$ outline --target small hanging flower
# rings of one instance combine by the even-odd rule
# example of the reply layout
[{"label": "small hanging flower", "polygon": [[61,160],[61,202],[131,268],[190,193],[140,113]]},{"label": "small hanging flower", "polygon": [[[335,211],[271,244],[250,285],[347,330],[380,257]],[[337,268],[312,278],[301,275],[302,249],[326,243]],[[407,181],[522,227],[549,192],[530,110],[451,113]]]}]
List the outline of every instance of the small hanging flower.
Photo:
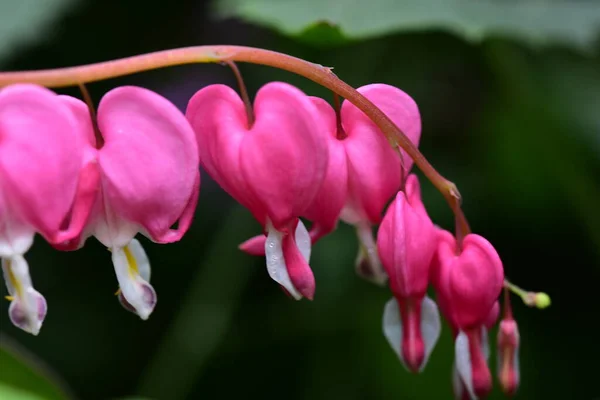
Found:
[{"label": "small hanging flower", "polygon": [[429,217],[421,200],[419,183],[416,175],[411,175],[406,179],[405,192],[399,192],[394,201],[390,205],[379,228],[377,238],[377,247],[383,265],[389,277],[389,285],[394,296],[386,305],[383,322],[383,330],[388,340],[404,365],[412,372],[418,372],[424,369],[441,332],[441,323],[438,309],[434,301],[426,296],[429,279],[429,270],[437,245],[436,229]]},{"label": "small hanging flower", "polygon": [[462,398],[466,393],[472,399],[488,396],[492,386],[491,375],[487,363],[489,356],[489,348],[486,325],[495,323],[498,313],[497,299],[503,286],[504,274],[501,260],[492,245],[484,238],[475,234],[468,234],[463,240],[460,249],[452,236],[448,234],[441,234],[437,237],[440,241],[437,254],[434,258],[434,273],[439,276],[433,281],[438,292],[440,307],[455,330],[455,360],[454,387],[457,398]]}]

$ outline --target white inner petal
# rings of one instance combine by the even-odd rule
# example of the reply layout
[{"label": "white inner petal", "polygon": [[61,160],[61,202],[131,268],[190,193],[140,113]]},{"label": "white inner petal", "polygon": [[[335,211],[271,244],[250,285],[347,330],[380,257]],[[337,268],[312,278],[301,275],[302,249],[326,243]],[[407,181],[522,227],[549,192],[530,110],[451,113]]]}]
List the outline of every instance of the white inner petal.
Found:
[{"label": "white inner petal", "polygon": [[470,398],[476,400],[477,398],[474,392],[472,377],[471,357],[469,349],[469,340],[466,334],[461,331],[456,338],[455,343],[455,362],[457,371],[465,387],[469,394]]},{"label": "white inner petal", "polygon": [[[270,222],[267,222],[267,230],[268,234],[265,243],[265,251],[267,270],[270,277],[275,281],[285,288],[294,299],[299,300],[303,297],[302,296],[293,285],[289,276],[283,253],[282,244],[283,234],[275,229]],[[295,232],[298,233],[298,228]]]},{"label": "white inner petal", "polygon": [[299,220],[295,233],[295,238],[296,244],[300,252],[303,256],[307,263],[310,261],[311,249],[311,239],[309,233],[307,229],[301,220]]},{"label": "white inner petal", "polygon": [[135,259],[136,260],[138,272],[142,279],[150,283],[151,269],[149,260],[147,255],[141,244],[138,240],[134,238],[130,242],[126,247],[127,247]]},{"label": "white inner petal", "polygon": [[153,310],[155,303],[155,294],[151,293],[152,296],[148,296],[147,290],[153,291],[152,287],[143,279],[138,268],[146,269],[145,274],[149,276],[150,266],[147,258],[138,241],[132,248],[128,243],[127,248],[136,265],[131,264],[123,247],[112,247],[112,259],[120,289],[124,297],[135,310],[141,319],[147,319]]},{"label": "white inner petal", "polygon": [[383,332],[388,342],[400,360],[403,366],[408,370],[404,359],[402,353],[401,349],[403,337],[402,324],[399,311],[399,307],[396,299],[392,297],[386,304],[384,308],[383,321]]},{"label": "white inner petal", "polygon": [[[11,307],[18,306],[25,316],[28,325],[19,327],[34,335],[38,334],[42,325],[47,306],[43,297],[39,292],[34,289],[32,283],[27,262],[22,255],[14,255],[9,258],[2,258],[2,268],[4,277],[9,294],[15,298],[12,301]],[[40,302],[44,303],[44,312],[40,319]]]},{"label": "white inner petal", "polygon": [[454,360],[452,367],[452,384],[453,392],[455,396],[455,398],[461,400],[463,396],[464,389],[464,385],[458,373],[456,365],[456,360]]},{"label": "white inner petal", "polygon": [[[93,235],[99,241],[108,248],[123,247],[127,246],[130,242],[141,229],[138,225],[130,222],[122,218],[114,212],[110,206],[110,202],[106,197],[106,193],[103,189],[102,194],[102,212],[95,218],[89,222],[86,232]],[[98,203],[94,207],[101,207]]]},{"label": "white inner petal", "polygon": [[516,381],[518,386],[520,380],[520,368],[519,357],[520,339],[520,335],[518,329],[518,328],[515,324],[515,328],[516,342],[517,344],[513,358],[513,366],[515,374]]},{"label": "white inner petal", "polygon": [[441,321],[439,311],[436,303],[426,295],[421,304],[421,332],[424,343],[424,347],[425,353],[423,362],[421,366],[420,371],[424,369],[433,350],[440,336],[441,330]]},{"label": "white inner petal", "polygon": [[36,233],[24,226],[17,226],[14,224],[10,224],[11,221],[0,221],[0,257],[11,257],[18,254],[23,255],[29,250],[33,243],[35,234]]},{"label": "white inner petal", "polygon": [[481,347],[480,345],[483,354],[486,360],[489,360],[490,354],[490,349],[488,333],[486,328],[482,326],[481,331]]},{"label": "white inner petal", "polygon": [[14,279],[11,272],[9,268],[10,262],[7,258],[2,258],[1,261],[2,268],[4,280],[8,291],[10,296],[15,296],[15,292],[16,290],[14,284]]}]

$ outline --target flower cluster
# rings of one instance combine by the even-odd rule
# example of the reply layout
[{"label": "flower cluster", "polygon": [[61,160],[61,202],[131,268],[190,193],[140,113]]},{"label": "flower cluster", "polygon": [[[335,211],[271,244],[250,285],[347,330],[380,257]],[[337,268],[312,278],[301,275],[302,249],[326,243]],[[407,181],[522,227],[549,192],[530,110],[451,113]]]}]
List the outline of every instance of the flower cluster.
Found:
[{"label": "flower cluster", "polygon": [[[139,241],[134,238],[138,232],[159,244],[178,241],[190,226],[198,198],[200,181],[199,164],[228,193],[250,211],[263,228],[261,234],[239,245],[248,254],[265,256],[268,274],[293,299],[314,298],[316,285],[309,261],[312,246],[322,237],[334,231],[340,219],[356,227],[359,244],[356,273],[378,285],[388,285],[394,297],[384,307],[383,333],[403,364],[411,372],[423,371],[440,335],[442,314],[450,326],[455,337],[454,387],[457,398],[486,397],[493,381],[488,366],[488,332],[499,316],[498,298],[504,285],[503,263],[487,239],[471,233],[459,238],[433,224],[422,201],[418,178],[410,172],[413,160],[402,149],[392,147],[377,126],[353,104],[344,100],[338,110],[286,83],[272,82],[259,89],[252,107],[227,85],[212,85],[199,90],[189,102],[185,115],[162,96],[136,86],[113,89],[102,98],[96,114],[79,99],[58,95],[40,86],[17,84],[0,89],[0,255],[10,301],[9,317],[16,326],[37,335],[48,309],[44,297],[34,289],[24,256],[37,232],[58,250],[78,250],[91,235],[109,248],[119,286],[118,297],[123,306],[146,320],[153,310],[158,297],[150,283],[150,263]],[[371,84],[358,89],[418,146],[421,133],[420,111],[411,97],[399,89],[385,84]],[[507,393],[514,393],[518,384],[518,330],[507,300],[498,336],[499,380]],[[436,302],[426,294],[430,285],[436,294]],[[302,220],[311,222],[308,230]]]},{"label": "flower cluster", "polygon": [[123,305],[145,320],[156,305],[156,295],[150,283],[150,265],[142,246],[134,237],[138,232],[161,244],[179,240],[189,227],[197,203],[200,179],[194,134],[183,114],[167,100],[148,90],[135,87],[121,87],[108,92],[100,103],[97,115],[93,119],[86,104],[75,98],[58,95],[42,87],[17,84],[0,90],[0,254],[5,281],[10,295],[9,315],[13,324],[34,335],[38,334],[47,311],[47,304],[43,296],[34,289],[24,255],[32,245],[34,236],[37,232],[58,250],[74,250],[81,247],[89,236],[94,236],[110,250],[119,286],[119,299]]}]

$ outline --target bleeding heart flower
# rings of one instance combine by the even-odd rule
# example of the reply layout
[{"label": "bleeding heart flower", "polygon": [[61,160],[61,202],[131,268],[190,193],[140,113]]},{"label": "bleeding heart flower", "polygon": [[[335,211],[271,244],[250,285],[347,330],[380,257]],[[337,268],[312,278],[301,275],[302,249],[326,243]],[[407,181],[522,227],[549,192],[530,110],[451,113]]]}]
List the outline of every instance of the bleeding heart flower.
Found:
[{"label": "bleeding heart flower", "polygon": [[[329,161],[323,184],[310,205],[302,215],[313,222],[310,233],[313,244],[322,237],[334,230],[339,219],[356,226],[360,246],[356,262],[356,269],[359,275],[369,280],[382,285],[387,279],[377,253],[372,227],[380,222],[386,204],[400,188],[402,179],[407,176],[413,162],[404,150],[400,150],[401,160],[398,150],[391,148],[388,141],[379,129],[366,115],[350,102],[344,100],[340,112],[340,124],[337,123],[336,113],[328,103],[320,98],[311,98],[321,114],[324,124],[320,140],[326,143],[329,151]],[[411,97],[399,89],[385,84],[372,84],[356,89],[377,106],[418,146],[421,133],[421,122],[418,107]],[[250,239],[239,247],[250,254],[261,254],[265,237],[258,236]]]},{"label": "bleeding heart flower", "polygon": [[[90,177],[80,171],[83,160],[83,140],[74,116],[71,111],[56,94],[42,87],[24,84],[18,84],[3,88],[0,92],[0,255],[4,277],[10,296],[9,316],[13,324],[34,335],[38,334],[47,311],[47,305],[43,296],[33,288],[28,265],[23,256],[32,245],[35,233],[39,233],[51,244],[70,239],[79,234],[90,211],[94,193],[92,181],[92,193],[85,191],[91,188],[88,181],[97,175],[92,172]],[[79,192],[82,200],[73,201]]]},{"label": "bleeding heart flower", "polygon": [[499,325],[497,340],[497,375],[503,392],[508,396],[514,396],[518,388],[520,381],[519,349],[520,345],[520,336],[517,324],[513,317],[509,292],[505,289],[505,294],[504,311],[502,319]]},{"label": "bleeding heart flower", "polygon": [[[97,111],[97,125],[104,141],[103,147],[97,148],[93,126],[87,106],[80,100],[65,96],[61,97],[63,104],[68,105],[76,116],[82,135],[86,140],[86,158],[96,160],[100,173],[99,194],[85,230],[76,241],[63,243],[65,250],[81,247],[87,237],[93,235],[111,251],[113,264],[120,288],[119,299],[124,307],[135,312],[143,319],[147,319],[156,304],[156,294],[149,282],[150,274],[150,264],[142,246],[134,237],[139,232],[158,243],[167,243],[178,241],[190,226],[198,199],[200,181],[198,154],[194,134],[185,117],[174,105],[160,95],[142,88],[129,86],[113,89],[102,98]],[[177,229],[171,228],[177,222]]]},{"label": "bleeding heart flower", "polygon": [[437,236],[436,229],[428,215],[421,200],[419,183],[416,175],[411,175],[406,179],[405,192],[399,192],[389,207],[379,228],[377,239],[377,247],[383,265],[389,277],[389,284],[394,296],[387,304],[385,308],[383,323],[384,334],[404,365],[412,372],[418,372],[423,370],[441,332],[440,316],[435,302],[426,296],[429,279],[429,270],[437,245]]},{"label": "bleeding heart flower", "polygon": [[316,195],[325,175],[328,158],[327,144],[321,136],[324,129],[321,117],[310,98],[293,86],[278,81],[266,85],[258,91],[254,104],[255,123],[250,127],[243,102],[235,91],[225,85],[211,85],[197,92],[189,102],[186,115],[195,131],[202,165],[224,190],[252,212],[255,218],[262,224],[267,239],[257,239],[252,246],[254,253],[266,253],[268,274],[296,299],[304,297],[312,299],[315,288],[314,276],[308,264],[310,253],[310,237],[299,217],[304,214]]},{"label": "bleeding heart flower", "polygon": [[455,364],[454,385],[457,398],[465,397],[465,392],[473,399],[487,396],[492,387],[491,376],[487,363],[489,352],[486,324],[494,321],[497,317],[497,299],[503,285],[504,276],[502,263],[496,251],[488,241],[479,235],[469,234],[463,239],[462,248],[458,248],[457,244],[447,234],[438,234],[440,242],[434,261],[434,273],[439,275],[431,280],[438,292],[438,301],[442,310],[456,331],[455,348]]}]

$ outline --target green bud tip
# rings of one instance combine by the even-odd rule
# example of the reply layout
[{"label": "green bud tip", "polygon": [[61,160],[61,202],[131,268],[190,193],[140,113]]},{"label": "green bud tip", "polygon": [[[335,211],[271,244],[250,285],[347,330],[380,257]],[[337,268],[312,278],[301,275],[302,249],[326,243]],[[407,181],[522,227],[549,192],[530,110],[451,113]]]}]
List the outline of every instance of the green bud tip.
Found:
[{"label": "green bud tip", "polygon": [[539,309],[543,309],[549,307],[551,304],[551,300],[548,294],[541,292],[539,292],[535,294],[535,306]]}]

